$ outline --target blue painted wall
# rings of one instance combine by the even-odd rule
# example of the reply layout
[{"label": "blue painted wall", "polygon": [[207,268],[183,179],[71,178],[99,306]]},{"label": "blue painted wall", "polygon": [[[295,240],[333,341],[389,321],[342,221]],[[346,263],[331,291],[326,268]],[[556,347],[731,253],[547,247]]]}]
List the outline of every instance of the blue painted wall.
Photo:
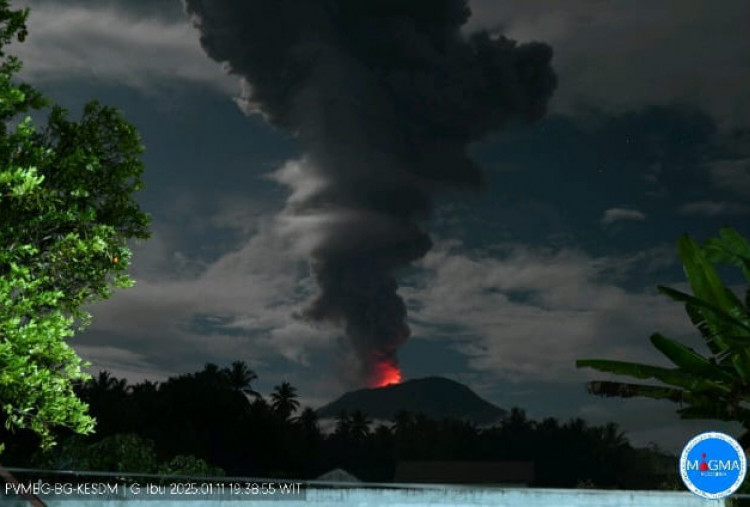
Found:
[{"label": "blue painted wall", "polygon": [[[266,496],[263,500],[252,501],[251,497],[243,497],[244,502],[238,502],[227,494],[192,500],[187,497],[170,497],[137,503],[150,506],[180,507],[209,504],[213,506],[234,507],[241,505],[256,505],[270,507],[312,507],[316,506],[387,507],[491,506],[502,507],[716,507],[725,505],[725,501],[710,501],[702,499],[689,492],[536,489],[516,488],[491,488],[448,486],[378,487],[339,487],[309,488],[302,495],[284,498],[277,494],[272,498]],[[70,496],[50,497],[40,497],[50,506],[84,505],[88,507],[132,505],[134,497],[128,494],[128,499],[99,499]],[[24,501],[0,497],[3,505],[29,505]]]}]

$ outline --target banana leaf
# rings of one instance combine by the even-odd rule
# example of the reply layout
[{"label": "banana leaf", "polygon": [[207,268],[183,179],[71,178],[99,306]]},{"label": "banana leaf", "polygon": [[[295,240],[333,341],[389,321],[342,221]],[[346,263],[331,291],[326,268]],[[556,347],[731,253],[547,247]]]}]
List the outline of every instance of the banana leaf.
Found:
[{"label": "banana leaf", "polygon": [[744,353],[733,356],[731,360],[733,366],[735,370],[743,382],[747,382],[750,377],[750,359],[746,350]]},{"label": "banana leaf", "polygon": [[682,402],[686,401],[687,393],[683,390],[667,387],[627,383],[607,381],[591,381],[586,384],[588,392],[595,395],[606,397],[620,397],[624,398],[641,397],[645,397],[653,399],[665,399],[675,402]]},{"label": "banana leaf", "polygon": [[741,304],[737,306],[737,301],[729,296],[716,270],[703,253],[700,247],[688,236],[684,235],[678,240],[678,248],[685,272],[691,286],[695,298],[703,301],[709,305],[735,317],[744,314],[744,308]]},{"label": "banana leaf", "polygon": [[736,381],[736,377],[712,363],[706,358],[697,353],[692,349],[681,344],[658,333],[654,333],[651,337],[652,344],[684,372],[690,374],[699,375],[711,380],[730,383]]},{"label": "banana leaf", "polygon": [[744,308],[736,297],[734,298],[739,305],[738,307],[734,307],[731,311],[736,313],[730,313],[719,307],[695,296],[661,285],[657,287],[659,292],[668,296],[673,300],[688,303],[694,306],[697,310],[709,312],[714,318],[708,321],[708,324],[739,327],[744,332],[750,333],[750,321]]},{"label": "banana leaf", "polygon": [[702,312],[696,307],[686,302],[685,309],[692,323],[700,333],[707,345],[709,349],[713,354],[717,355],[729,350],[729,343],[716,327],[711,325]]},{"label": "banana leaf", "polygon": [[703,250],[706,257],[710,262],[727,264],[736,266],[741,269],[746,280],[750,281],[750,243],[743,237],[733,229],[726,227],[721,229],[719,237],[710,239],[704,243]]},{"label": "banana leaf", "polygon": [[588,367],[604,372],[628,376],[641,379],[653,378],[666,384],[698,392],[720,392],[727,393],[731,391],[729,387],[713,381],[698,377],[692,374],[675,369],[669,369],[661,367],[621,361],[584,359],[576,361],[577,368]]},{"label": "banana leaf", "polygon": [[729,351],[730,353],[735,354],[739,352],[742,348],[746,348],[750,347],[750,335],[743,334],[739,336],[725,335],[721,338],[732,348]]}]

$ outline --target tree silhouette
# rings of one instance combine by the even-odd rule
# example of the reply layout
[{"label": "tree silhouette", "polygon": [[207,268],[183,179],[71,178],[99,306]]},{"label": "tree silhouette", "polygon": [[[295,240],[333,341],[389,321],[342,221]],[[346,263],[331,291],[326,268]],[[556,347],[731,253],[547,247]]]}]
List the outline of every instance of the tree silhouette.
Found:
[{"label": "tree silhouette", "polygon": [[202,371],[199,372],[194,376],[204,381],[208,384],[217,385],[223,385],[228,383],[228,380],[224,374],[215,363],[206,363]]},{"label": "tree silhouette", "polygon": [[234,361],[229,368],[224,368],[224,373],[231,387],[247,395],[253,396],[257,398],[261,395],[252,389],[251,383],[258,378],[255,372],[248,367],[243,361]]},{"label": "tree silhouette", "polygon": [[[132,386],[104,372],[81,388],[91,401],[91,412],[98,418],[101,428],[92,437],[61,438],[61,444],[35,463],[59,468],[94,467],[113,471],[146,467],[175,474],[178,469],[192,473],[221,469],[231,476],[312,479],[333,468],[343,468],[363,480],[385,482],[392,481],[397,462],[413,460],[467,461],[531,460],[535,466],[535,486],[574,487],[579,483],[599,487],[653,488],[679,480],[673,470],[674,459],[655,449],[634,449],[617,425],[590,426],[581,418],[561,423],[552,417],[534,422],[522,409],[512,408],[502,424],[482,429],[464,420],[436,420],[402,411],[396,416],[392,428],[382,424],[372,431],[369,415],[361,411],[338,414],[335,432],[326,436],[320,431],[317,413],[307,406],[295,418],[297,391],[287,382],[278,384],[268,402],[259,397],[249,402],[238,394],[238,383],[229,381],[228,369],[209,364],[196,373],[176,376],[158,384],[146,381]],[[28,447],[20,438],[12,438],[7,452],[17,466],[30,465]]]},{"label": "tree silhouette", "polygon": [[315,435],[320,433],[319,420],[317,413],[311,407],[306,407],[294,421],[295,424],[307,435]]},{"label": "tree silhouette", "polygon": [[90,405],[90,413],[96,420],[96,433],[99,438],[121,432],[128,431],[133,414],[133,407],[128,395],[128,387],[126,379],[118,379],[106,371],[100,371],[96,377],[81,385],[79,389],[81,398]]},{"label": "tree silhouette", "polygon": [[127,383],[126,379],[118,379],[114,377],[107,371],[100,371],[91,384],[91,391],[94,393],[106,393],[110,395],[119,395],[124,396],[127,389]]},{"label": "tree silhouette", "polygon": [[279,385],[275,386],[271,396],[271,405],[275,413],[279,415],[283,420],[287,420],[296,412],[300,405],[298,399],[297,390],[288,382],[284,381]]},{"label": "tree silhouette", "polygon": [[154,396],[158,393],[158,389],[159,383],[154,381],[144,380],[143,382],[130,386],[128,386],[128,390],[136,397],[141,397]]},{"label": "tree silhouette", "polygon": [[394,427],[396,435],[403,435],[407,434],[411,431],[414,422],[412,414],[404,410],[399,410],[396,414],[394,418]]},{"label": "tree silhouette", "polygon": [[360,410],[355,410],[349,418],[349,434],[354,440],[363,441],[370,435],[370,426],[373,422]]},{"label": "tree silhouette", "polygon": [[335,420],[336,423],[333,435],[338,438],[342,440],[348,440],[351,435],[351,419],[348,413],[345,410],[340,412],[337,416]]}]

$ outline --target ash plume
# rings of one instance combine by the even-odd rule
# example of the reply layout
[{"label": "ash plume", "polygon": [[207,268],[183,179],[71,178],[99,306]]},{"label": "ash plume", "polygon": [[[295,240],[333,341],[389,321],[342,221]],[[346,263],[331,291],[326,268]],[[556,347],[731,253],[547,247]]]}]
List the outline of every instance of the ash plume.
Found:
[{"label": "ash plume", "polygon": [[406,305],[397,292],[396,271],[425,256],[432,244],[421,224],[431,215],[433,193],[443,187],[477,189],[483,186],[482,170],[468,157],[468,145],[512,121],[541,119],[557,82],[550,65],[553,50],[543,43],[521,44],[483,32],[466,37],[459,30],[471,15],[466,0],[185,0],[186,10],[201,33],[201,45],[211,58],[226,65],[227,71],[242,78],[241,106],[246,113],[260,113],[273,125],[296,135],[305,156],[281,169],[276,177],[293,190],[282,218],[287,230],[297,236],[309,255],[321,293],[306,312],[308,319],[341,322],[360,362],[362,379],[377,384],[380,367],[397,367],[396,349],[409,337]]}]

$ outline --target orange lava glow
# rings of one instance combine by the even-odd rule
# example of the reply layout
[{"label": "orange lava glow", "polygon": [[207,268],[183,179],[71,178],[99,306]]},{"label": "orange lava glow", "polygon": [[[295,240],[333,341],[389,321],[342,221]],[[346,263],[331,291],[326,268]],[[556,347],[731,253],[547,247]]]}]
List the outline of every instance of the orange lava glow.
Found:
[{"label": "orange lava glow", "polygon": [[374,375],[373,382],[371,383],[373,387],[383,387],[394,384],[400,383],[402,379],[402,374],[397,365],[386,363],[382,363],[377,366],[377,370]]}]

